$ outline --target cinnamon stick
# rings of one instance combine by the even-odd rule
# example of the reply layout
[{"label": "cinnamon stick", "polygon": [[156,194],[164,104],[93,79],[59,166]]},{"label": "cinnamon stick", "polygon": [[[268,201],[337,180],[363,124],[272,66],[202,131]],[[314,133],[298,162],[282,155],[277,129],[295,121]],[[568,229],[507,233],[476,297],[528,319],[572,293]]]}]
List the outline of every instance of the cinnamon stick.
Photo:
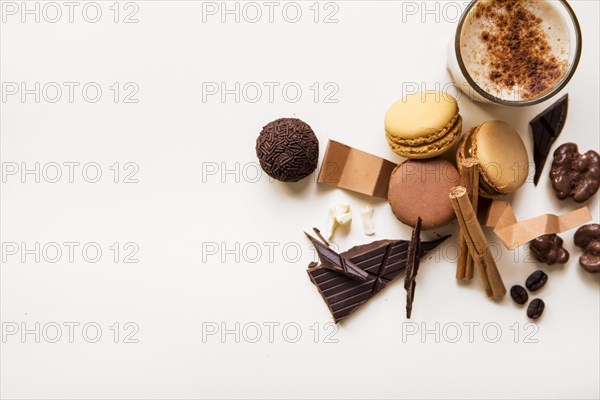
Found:
[{"label": "cinnamon stick", "polygon": [[[476,216],[478,205],[479,177],[479,163],[478,159],[472,158],[467,158],[462,161],[461,176],[461,185],[466,188],[469,199]],[[458,244],[458,254],[456,275],[456,279],[467,281],[473,279],[473,273],[474,261],[469,252],[467,244],[465,239],[463,230],[461,228]]]},{"label": "cinnamon stick", "polygon": [[468,197],[466,188],[459,186],[452,189],[449,196],[460,226],[462,230],[471,256],[474,260],[474,264],[482,280],[487,296],[497,299],[503,297],[506,293],[506,289],[491,253],[489,245],[475,214],[473,207]]}]

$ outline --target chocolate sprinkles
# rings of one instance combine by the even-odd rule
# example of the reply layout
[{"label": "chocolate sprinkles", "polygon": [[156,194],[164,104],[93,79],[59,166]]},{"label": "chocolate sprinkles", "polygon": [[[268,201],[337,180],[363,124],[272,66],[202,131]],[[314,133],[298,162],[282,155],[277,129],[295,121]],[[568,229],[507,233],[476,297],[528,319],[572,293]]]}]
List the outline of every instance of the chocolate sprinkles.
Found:
[{"label": "chocolate sprinkles", "polygon": [[293,118],[280,118],[266,125],[261,132],[256,142],[256,152],[262,168],[270,177],[283,182],[296,182],[311,174],[317,167],[319,151],[318,139],[309,125],[299,119]]}]

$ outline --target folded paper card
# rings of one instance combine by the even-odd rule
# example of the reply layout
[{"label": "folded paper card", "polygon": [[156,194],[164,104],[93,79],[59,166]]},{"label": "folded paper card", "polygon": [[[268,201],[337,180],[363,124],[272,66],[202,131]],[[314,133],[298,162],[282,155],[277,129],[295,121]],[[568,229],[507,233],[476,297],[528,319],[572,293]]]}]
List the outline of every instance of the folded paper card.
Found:
[{"label": "folded paper card", "polygon": [[489,211],[486,226],[493,228],[494,232],[501,240],[506,247],[511,250],[523,245],[540,236],[547,234],[556,234],[564,232],[579,226],[591,220],[592,217],[587,207],[580,208],[560,216],[549,214],[542,215],[532,219],[518,222],[512,209],[509,203],[504,201],[495,200],[492,204]]},{"label": "folded paper card", "polygon": [[387,199],[388,189],[390,177],[392,172],[397,165],[392,162],[332,140],[330,140],[328,144],[323,163],[318,176],[318,182],[335,186],[368,195]]}]

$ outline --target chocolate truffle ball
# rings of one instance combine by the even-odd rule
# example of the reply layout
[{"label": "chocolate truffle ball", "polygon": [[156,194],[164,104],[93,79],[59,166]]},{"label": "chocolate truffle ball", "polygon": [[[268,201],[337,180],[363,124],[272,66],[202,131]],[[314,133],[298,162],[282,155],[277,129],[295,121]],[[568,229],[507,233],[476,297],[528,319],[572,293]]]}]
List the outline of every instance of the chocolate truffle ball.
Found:
[{"label": "chocolate truffle ball", "polygon": [[310,175],[317,167],[319,152],[319,146],[318,139],[309,125],[299,119],[293,118],[280,118],[266,125],[261,132],[256,142],[256,152],[262,168],[270,177],[283,182],[296,182]]}]

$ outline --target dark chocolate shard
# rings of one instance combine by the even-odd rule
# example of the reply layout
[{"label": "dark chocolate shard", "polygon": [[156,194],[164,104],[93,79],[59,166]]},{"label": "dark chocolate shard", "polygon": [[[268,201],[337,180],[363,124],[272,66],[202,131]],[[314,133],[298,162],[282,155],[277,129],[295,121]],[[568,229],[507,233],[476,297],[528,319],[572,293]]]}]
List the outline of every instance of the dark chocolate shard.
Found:
[{"label": "dark chocolate shard", "polygon": [[306,233],[305,234],[312,243],[316,250],[322,265],[325,268],[340,272],[349,277],[363,281],[367,279],[368,273],[364,271],[353,263],[313,237]]},{"label": "dark chocolate shard", "polygon": [[562,131],[566,121],[568,109],[568,94],[565,94],[562,98],[530,121],[530,125],[532,129],[534,144],[534,157],[535,167],[534,184],[537,185],[541,176],[543,169],[552,146]]},{"label": "dark chocolate shard", "polygon": [[330,247],[330,245],[328,241],[323,237],[320,231],[320,230],[315,227],[313,227],[313,229],[317,236],[321,241],[322,243],[326,245],[326,247]]},{"label": "dark chocolate shard", "polygon": [[[367,244],[354,247],[347,251],[339,254],[367,273],[367,278],[363,281],[351,278],[342,273],[325,267],[321,265],[309,267],[308,272],[310,278],[317,287],[329,309],[335,322],[339,322],[348,316],[385,287],[402,273],[406,266],[408,246],[409,242],[404,240],[381,240]],[[422,243],[417,257],[421,258],[428,252],[434,249],[450,236],[446,236],[434,241]]]},{"label": "dark chocolate shard", "polygon": [[411,241],[409,242],[407,254],[406,269],[405,281],[404,286],[407,292],[406,313],[407,319],[410,319],[412,311],[412,305],[414,300],[414,296],[416,284],[416,275],[417,275],[420,263],[420,235],[422,223],[422,219],[419,217],[412,233]]}]

